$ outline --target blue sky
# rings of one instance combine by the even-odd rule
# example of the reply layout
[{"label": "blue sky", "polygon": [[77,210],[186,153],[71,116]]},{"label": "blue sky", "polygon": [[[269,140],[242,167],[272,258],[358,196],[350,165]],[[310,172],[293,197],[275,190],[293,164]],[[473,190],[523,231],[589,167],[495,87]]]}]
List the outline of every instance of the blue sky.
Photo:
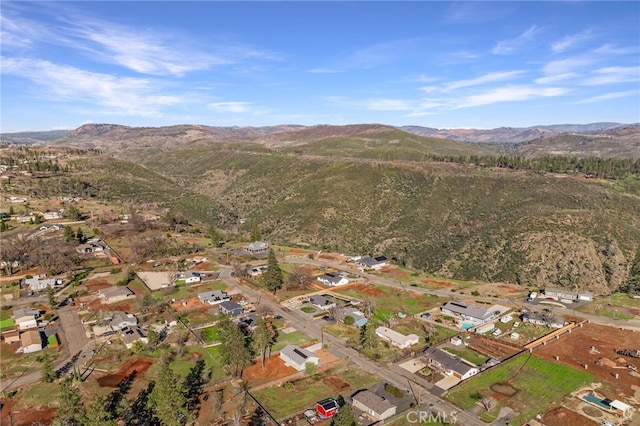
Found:
[{"label": "blue sky", "polygon": [[486,128],[608,121],[628,123],[640,121],[640,2],[147,2],[4,2],[1,9],[1,131],[72,129],[89,122],[145,126],[196,124],[223,126],[245,125],[382,123],[392,125],[418,125],[441,128],[468,127]]}]

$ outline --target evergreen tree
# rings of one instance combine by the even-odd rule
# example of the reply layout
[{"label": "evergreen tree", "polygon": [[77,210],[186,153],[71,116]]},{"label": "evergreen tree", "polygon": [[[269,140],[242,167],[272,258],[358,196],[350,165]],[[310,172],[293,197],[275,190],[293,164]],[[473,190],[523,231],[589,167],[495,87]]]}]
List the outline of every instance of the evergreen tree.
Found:
[{"label": "evergreen tree", "polygon": [[86,408],[85,421],[84,425],[87,426],[101,425],[106,426],[116,426],[116,421],[112,417],[107,408],[107,400],[104,396],[94,395],[89,404]]},{"label": "evergreen tree", "polygon": [[70,205],[68,209],[67,210],[67,218],[73,221],[75,221],[79,220],[81,216],[79,211],[74,205]]},{"label": "evergreen tree", "polygon": [[269,250],[267,270],[264,275],[264,281],[267,288],[275,294],[277,290],[282,288],[284,280],[282,271],[280,267],[275,254],[273,250]]},{"label": "evergreen tree", "polygon": [[86,420],[84,416],[85,409],[79,389],[75,385],[71,378],[67,378],[60,383],[59,406],[55,420],[54,425],[65,426],[80,426],[85,424]]},{"label": "evergreen tree", "polygon": [[42,380],[46,383],[50,383],[54,381],[57,377],[53,367],[53,357],[47,353],[41,358],[42,366]]},{"label": "evergreen tree", "polygon": [[222,315],[218,325],[220,337],[222,344],[221,356],[223,363],[229,369],[230,375],[239,376],[244,368],[251,364],[252,356],[250,349],[247,344],[247,339],[240,329],[235,325],[227,315]]},{"label": "evergreen tree", "polygon": [[251,241],[253,242],[262,240],[262,236],[259,228],[257,223],[253,222],[251,229]]},{"label": "evergreen tree", "polygon": [[636,295],[640,294],[640,246],[636,252],[635,258],[632,263],[626,283],[619,289],[631,295]]},{"label": "evergreen tree", "polygon": [[372,349],[377,343],[377,337],[375,331],[377,327],[371,320],[361,327],[360,336],[360,343],[362,346]]},{"label": "evergreen tree", "polygon": [[267,349],[269,346],[271,338],[270,337],[270,332],[264,319],[260,317],[257,321],[256,329],[254,331],[251,339],[253,348],[256,353],[260,353],[262,362],[263,369],[265,365],[265,357]]},{"label": "evergreen tree", "polygon": [[70,226],[66,226],[65,225],[63,233],[64,232],[65,241],[68,242],[72,241],[75,237],[75,235],[73,231]]},{"label": "evergreen tree", "polygon": [[58,305],[56,298],[55,291],[52,286],[48,286],[45,288],[45,292],[47,296],[49,305],[51,309],[55,309]]},{"label": "evergreen tree", "polygon": [[188,413],[186,407],[186,399],[182,391],[182,383],[180,383],[179,376],[173,372],[169,363],[164,363],[161,368],[159,376],[149,397],[149,401],[151,405],[155,409],[156,415],[165,426],[179,426],[183,424]]},{"label": "evergreen tree", "polygon": [[81,228],[79,226],[78,228],[75,235],[79,243],[81,244],[85,242],[85,239],[84,234]]},{"label": "evergreen tree", "polygon": [[339,409],[337,413],[333,418],[331,422],[331,426],[356,426],[357,424],[355,415],[350,405],[346,404]]},{"label": "evergreen tree", "polygon": [[211,226],[208,231],[210,239],[211,239],[212,246],[216,248],[220,247],[222,244],[222,236],[214,226]]}]

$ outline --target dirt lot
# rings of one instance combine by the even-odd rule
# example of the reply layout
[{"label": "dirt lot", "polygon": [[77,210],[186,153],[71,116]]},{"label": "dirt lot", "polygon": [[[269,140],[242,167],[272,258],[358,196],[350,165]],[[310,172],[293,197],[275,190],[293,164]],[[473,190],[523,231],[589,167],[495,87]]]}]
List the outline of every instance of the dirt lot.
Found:
[{"label": "dirt lot", "polygon": [[382,291],[375,289],[368,285],[364,283],[360,282],[354,282],[353,284],[349,284],[339,287],[338,291],[339,290],[349,289],[369,295],[374,296],[378,296],[382,294]]},{"label": "dirt lot", "polygon": [[[293,367],[286,366],[283,360],[279,358],[278,354],[273,354],[270,361],[268,358],[263,369],[260,361],[259,361],[243,371],[243,378],[248,381],[250,386],[255,386],[286,377],[297,372]],[[319,350],[314,352],[320,359],[321,369],[326,369],[332,367],[339,359],[327,351],[323,350]]]},{"label": "dirt lot", "polygon": [[[47,407],[49,406],[37,407],[25,407],[18,410],[14,410],[12,409],[14,401],[9,398],[4,398],[2,401],[2,409],[0,415],[0,425],[26,426],[39,425],[48,425],[53,423],[54,415],[58,408]],[[11,418],[9,415],[11,412]]]},{"label": "dirt lot", "polygon": [[444,281],[440,281],[428,279],[423,279],[422,282],[436,288],[451,288],[455,287],[455,284],[450,282]]},{"label": "dirt lot", "polygon": [[598,423],[564,407],[559,407],[545,413],[543,417],[543,423],[547,426],[597,426]]},{"label": "dirt lot", "polygon": [[[633,365],[640,371],[640,359],[623,356],[614,353],[614,349],[639,349],[640,332],[590,323],[575,329],[570,333],[564,335],[557,340],[552,340],[546,345],[534,349],[534,354],[553,361],[555,356],[559,356],[559,362],[578,368],[583,368],[586,363],[589,372],[606,382],[612,383],[617,389],[627,395],[640,397],[640,375],[627,369],[625,365]],[[600,353],[589,353],[592,345]],[[610,398],[615,399],[618,395],[605,395]],[[614,378],[615,373],[619,374],[619,379]]]},{"label": "dirt lot", "polygon": [[213,308],[213,305],[206,304],[202,303],[198,297],[187,297],[189,298],[184,298],[171,303],[171,308],[179,312],[203,311],[209,309]]},{"label": "dirt lot", "polygon": [[470,348],[489,357],[497,359],[501,361],[520,351],[521,350],[510,346],[501,344],[494,340],[482,338],[479,335],[470,333],[466,335],[470,338],[469,339],[465,339]]},{"label": "dirt lot", "polygon": [[136,380],[142,378],[149,369],[153,363],[153,359],[146,357],[135,357],[121,366],[117,373],[106,375],[97,379],[98,384],[102,387],[117,387],[127,376],[134,375]]},{"label": "dirt lot", "polygon": [[480,296],[484,296],[499,295],[504,298],[512,297],[520,294],[521,295],[527,294],[527,290],[523,287],[519,285],[514,284],[498,283],[490,283],[486,284],[481,284],[477,286],[472,287],[472,290],[480,292]]}]

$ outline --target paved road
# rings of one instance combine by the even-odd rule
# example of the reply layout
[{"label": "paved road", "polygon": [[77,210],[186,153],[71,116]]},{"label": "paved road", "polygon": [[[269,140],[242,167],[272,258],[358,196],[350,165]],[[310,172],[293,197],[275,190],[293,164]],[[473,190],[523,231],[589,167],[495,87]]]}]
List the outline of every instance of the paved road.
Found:
[{"label": "paved road", "polygon": [[[399,368],[379,364],[363,356],[356,350],[347,346],[344,340],[327,334],[322,331],[324,324],[321,319],[311,320],[303,313],[285,308],[274,297],[254,288],[240,283],[230,275],[231,267],[223,267],[220,277],[227,285],[238,290],[251,300],[260,300],[260,305],[265,305],[276,315],[280,315],[296,328],[304,332],[311,337],[328,344],[332,353],[341,358],[347,359],[364,370],[375,375],[401,389],[413,389],[422,406],[429,408],[428,404],[433,404],[433,408],[449,416],[451,412],[456,412],[459,424],[475,426],[486,426],[474,414],[464,411],[460,412],[459,408],[448,402],[430,393],[428,389],[432,385],[427,383],[420,383],[408,372]],[[408,380],[409,376],[413,382],[410,387]]]},{"label": "paved road", "polygon": [[[63,358],[57,361],[54,365],[54,370],[60,370],[67,366],[69,371],[73,369],[71,364],[81,366],[91,355],[93,344],[86,336],[85,330],[74,308],[69,306],[65,306],[57,310],[59,317],[59,335],[64,352]],[[19,376],[6,379],[0,380],[0,392],[6,391],[35,383],[41,380],[41,368],[40,364],[35,364],[31,369]]]}]

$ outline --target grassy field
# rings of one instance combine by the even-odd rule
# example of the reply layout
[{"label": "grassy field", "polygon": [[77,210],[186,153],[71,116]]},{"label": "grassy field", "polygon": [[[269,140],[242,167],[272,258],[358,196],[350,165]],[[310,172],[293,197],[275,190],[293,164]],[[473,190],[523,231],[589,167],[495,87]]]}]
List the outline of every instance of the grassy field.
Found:
[{"label": "grassy field", "polygon": [[277,351],[289,344],[301,345],[302,344],[311,342],[311,338],[305,334],[299,331],[295,331],[288,334],[283,333],[280,330],[277,341],[273,346],[272,351]]},{"label": "grassy field", "polygon": [[[640,312],[640,299],[634,299],[625,294],[620,293],[616,293],[602,298],[596,298],[598,299],[577,309],[580,310],[578,311],[616,319],[634,319],[634,314],[628,311],[626,313],[624,308],[629,308],[637,313]],[[619,310],[612,310],[616,308],[623,308]]]},{"label": "grassy field", "polygon": [[341,290],[337,290],[338,293],[358,299],[372,299],[375,307],[375,320],[384,321],[400,312],[403,312],[409,315],[416,314],[441,305],[446,301],[439,297],[425,294],[420,296],[416,293],[406,292],[398,289],[380,285],[374,285],[370,287],[371,293],[365,293],[357,289],[351,288]]},{"label": "grassy field", "polygon": [[448,352],[474,364],[479,366],[483,364],[487,361],[487,357],[471,349],[463,347],[459,348],[448,348],[442,348]]},{"label": "grassy field", "polygon": [[587,372],[574,369],[570,367],[543,360],[527,354],[523,354],[462,384],[449,393],[446,398],[461,407],[467,409],[475,405],[478,395],[489,396],[493,394],[490,386],[497,383],[507,383],[517,390],[516,394],[510,397],[500,396],[497,406],[491,411],[497,412],[502,406],[510,406],[518,415],[509,422],[515,425],[522,424],[536,415],[545,411],[550,404],[559,402],[565,395],[582,386],[593,381],[594,377]]},{"label": "grassy field", "polygon": [[338,371],[329,370],[324,375],[316,375],[280,386],[267,388],[254,393],[254,395],[268,410],[275,418],[280,419],[288,418],[309,408],[313,408],[316,402],[322,399],[330,397],[336,398],[339,394],[346,396],[350,395],[356,390],[370,386],[378,381],[376,377],[360,370],[354,369]]},{"label": "grassy field", "polygon": [[310,306],[303,306],[300,310],[305,313],[311,314],[316,312],[316,309]]},{"label": "grassy field", "polygon": [[0,329],[8,328],[13,326],[14,324],[14,320],[11,318],[8,318],[0,320]]},{"label": "grassy field", "polygon": [[199,332],[203,340],[207,343],[215,342],[215,341],[219,340],[219,337],[218,328],[214,326],[210,327],[209,327],[202,329],[200,329]]}]

